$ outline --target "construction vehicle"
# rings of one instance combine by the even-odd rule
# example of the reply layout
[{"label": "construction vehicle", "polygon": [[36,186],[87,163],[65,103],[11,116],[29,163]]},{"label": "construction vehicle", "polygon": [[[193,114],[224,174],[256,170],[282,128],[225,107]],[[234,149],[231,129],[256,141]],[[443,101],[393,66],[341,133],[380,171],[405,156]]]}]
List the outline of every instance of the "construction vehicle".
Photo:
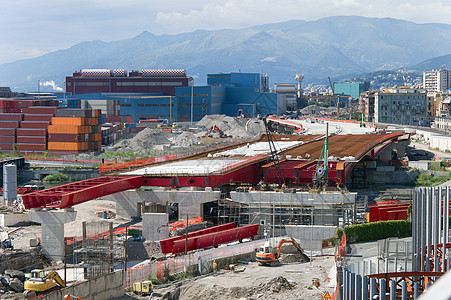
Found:
[{"label": "construction vehicle", "polygon": [[232,138],[232,136],[230,135],[225,134],[222,130],[221,131],[217,125],[214,125],[213,127],[212,125],[205,135],[201,136],[204,138],[208,137],[211,138],[213,137],[213,133],[216,132],[217,132],[219,138]]},{"label": "construction vehicle", "polygon": [[153,291],[152,286],[152,282],[150,281],[144,281],[140,282],[137,282],[133,283],[133,292],[138,295],[140,296],[143,295],[151,295]]},{"label": "construction vehicle", "polygon": [[30,291],[35,291],[38,295],[43,293],[48,292],[57,288],[65,288],[65,283],[56,271],[50,271],[46,273],[43,269],[36,269],[31,271],[31,277],[25,281],[24,285],[24,289]]},{"label": "construction vehicle", "polygon": [[260,247],[256,255],[256,260],[260,265],[264,265],[273,266],[280,264],[279,259],[281,252],[282,246],[285,244],[293,244],[303,257],[304,261],[309,261],[309,258],[304,254],[303,250],[293,238],[288,239],[284,239],[280,241],[278,247],[276,248],[271,247],[269,241],[265,241],[264,246]]}]

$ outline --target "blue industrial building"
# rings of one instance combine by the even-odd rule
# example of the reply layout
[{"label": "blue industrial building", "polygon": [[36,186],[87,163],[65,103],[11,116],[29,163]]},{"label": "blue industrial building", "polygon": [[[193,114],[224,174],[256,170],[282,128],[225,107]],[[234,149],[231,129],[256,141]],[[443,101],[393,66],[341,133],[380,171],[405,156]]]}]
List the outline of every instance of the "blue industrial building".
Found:
[{"label": "blue industrial building", "polygon": [[243,73],[239,72],[237,73],[231,72],[233,73],[229,73],[207,74],[207,84],[210,86],[220,86],[233,88],[236,87],[242,87],[253,88],[261,92],[269,92],[269,79],[267,75],[256,73]]},{"label": "blue industrial building", "polygon": [[334,83],[334,91],[336,95],[341,94],[349,96],[355,99],[359,98],[360,94],[370,89],[370,82],[356,82],[354,83]]},{"label": "blue industrial building", "polygon": [[166,95],[162,93],[108,93],[74,94],[69,99],[81,99],[82,104],[91,108],[101,109],[104,119],[108,115],[119,115],[125,118],[133,118],[133,122],[140,120],[159,118],[167,119],[171,122],[181,122],[198,121],[206,115],[215,114],[224,114],[235,117],[241,108],[243,114],[255,117],[259,114],[265,116],[271,114],[283,114],[287,108],[282,104],[278,104],[278,94],[269,92],[267,75],[255,73],[220,73],[218,74],[209,74],[207,80],[208,86],[199,86],[175,87],[175,96]]}]

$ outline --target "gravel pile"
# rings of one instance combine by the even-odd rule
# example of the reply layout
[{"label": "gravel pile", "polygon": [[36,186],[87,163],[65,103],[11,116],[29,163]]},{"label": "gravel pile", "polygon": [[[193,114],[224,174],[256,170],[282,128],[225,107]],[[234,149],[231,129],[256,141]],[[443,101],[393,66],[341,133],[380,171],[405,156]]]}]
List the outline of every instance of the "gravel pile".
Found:
[{"label": "gravel pile", "polygon": [[[250,138],[259,135],[265,131],[263,122],[260,120],[241,118],[230,117],[225,115],[207,115],[199,121],[195,126],[202,127],[206,127],[208,131],[208,129],[215,125],[222,131],[226,134],[230,135],[234,138]],[[246,124],[248,124],[247,128],[248,130],[246,132]]]},{"label": "gravel pile", "polygon": [[189,132],[184,132],[174,138],[173,147],[189,147],[197,145],[201,143],[201,138]]},{"label": "gravel pile", "polygon": [[170,133],[163,131],[160,129],[152,128],[148,127],[140,132],[134,137],[132,139],[128,139],[122,140],[117,143],[109,148],[110,151],[132,151],[138,153],[144,154],[150,150],[161,150],[161,146],[169,146],[172,142],[174,135]]}]

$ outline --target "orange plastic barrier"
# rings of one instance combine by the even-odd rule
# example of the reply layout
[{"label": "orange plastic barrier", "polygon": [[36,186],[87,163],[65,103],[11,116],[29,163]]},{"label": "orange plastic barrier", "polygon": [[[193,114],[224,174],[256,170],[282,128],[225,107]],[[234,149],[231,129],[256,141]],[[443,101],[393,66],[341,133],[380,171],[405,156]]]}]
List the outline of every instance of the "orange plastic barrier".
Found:
[{"label": "orange plastic barrier", "polygon": [[[174,231],[178,229],[178,228],[185,227],[186,225],[186,221],[179,221],[172,223],[168,224],[169,228]],[[199,218],[188,219],[188,226],[191,225],[200,223],[203,221],[202,217],[197,217]]]}]

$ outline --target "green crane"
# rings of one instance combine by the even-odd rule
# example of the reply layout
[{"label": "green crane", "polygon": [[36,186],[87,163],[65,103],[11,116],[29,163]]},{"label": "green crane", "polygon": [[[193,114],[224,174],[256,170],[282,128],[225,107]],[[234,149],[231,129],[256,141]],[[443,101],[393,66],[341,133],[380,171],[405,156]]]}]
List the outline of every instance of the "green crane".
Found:
[{"label": "green crane", "polygon": [[328,131],[329,125],[330,124],[326,123],[326,135],[323,148],[320,156],[317,163],[313,179],[314,189],[317,190],[324,189],[327,187],[328,177]]}]

